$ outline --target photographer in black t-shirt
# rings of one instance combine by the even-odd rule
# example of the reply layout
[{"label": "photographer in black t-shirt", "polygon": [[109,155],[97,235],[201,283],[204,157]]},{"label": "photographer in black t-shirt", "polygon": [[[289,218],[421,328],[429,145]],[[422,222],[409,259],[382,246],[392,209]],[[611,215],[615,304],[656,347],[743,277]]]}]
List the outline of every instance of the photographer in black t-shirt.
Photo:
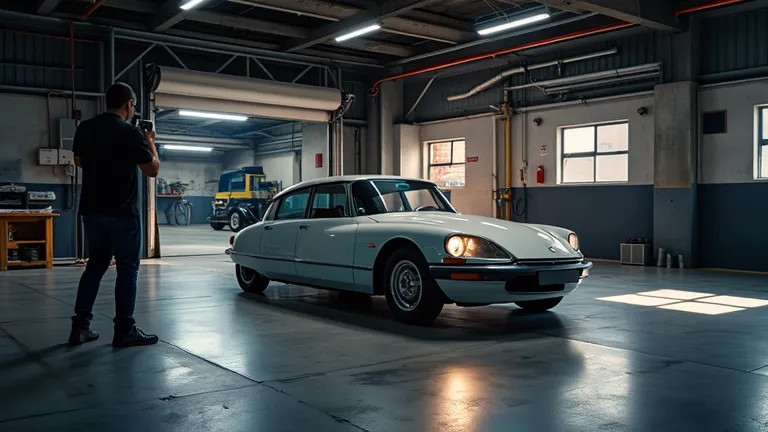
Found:
[{"label": "photographer in black t-shirt", "polygon": [[138,178],[137,165],[147,176],[156,177],[159,172],[159,160],[154,142],[155,130],[141,130],[130,122],[134,114],[136,96],[131,87],[120,82],[109,87],[105,95],[107,111],[81,123],[76,130],[73,147],[76,165],[82,169],[82,187],[80,207],[90,257],[79,284],[69,343],[75,345],[96,340],[100,335],[89,327],[93,316],[92,311],[101,281],[114,256],[117,268],[115,287],[116,314],[114,320],[113,346],[121,347],[154,344],[158,341],[158,336],[146,334],[136,327],[133,315],[135,304],[141,245],[141,226],[137,200],[138,192]]}]

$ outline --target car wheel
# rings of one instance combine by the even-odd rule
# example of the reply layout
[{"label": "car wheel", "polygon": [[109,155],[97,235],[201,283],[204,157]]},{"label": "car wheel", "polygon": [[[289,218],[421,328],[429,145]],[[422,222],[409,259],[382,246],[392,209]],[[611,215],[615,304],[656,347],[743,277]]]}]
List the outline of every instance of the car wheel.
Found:
[{"label": "car wheel", "polygon": [[536,312],[543,312],[553,308],[559,304],[562,301],[563,297],[557,297],[551,298],[538,300],[520,301],[515,302],[516,305],[527,311]]},{"label": "car wheel", "polygon": [[223,229],[225,225],[225,224],[216,223],[212,223],[211,226],[214,230],[219,231]]},{"label": "car wheel", "polygon": [[229,227],[231,231],[235,232],[239,232],[243,227],[243,218],[239,213],[235,211],[230,214],[229,221]]},{"label": "car wheel", "polygon": [[240,265],[236,265],[236,276],[239,285],[244,292],[251,293],[261,293],[268,287],[270,280],[264,276],[252,269],[244,267]]},{"label": "car wheel", "polygon": [[385,295],[390,309],[397,320],[410,324],[423,325],[428,325],[432,324],[443,308],[444,302],[442,292],[429,272],[426,261],[418,250],[411,248],[403,248],[394,252],[387,261],[385,275]]}]

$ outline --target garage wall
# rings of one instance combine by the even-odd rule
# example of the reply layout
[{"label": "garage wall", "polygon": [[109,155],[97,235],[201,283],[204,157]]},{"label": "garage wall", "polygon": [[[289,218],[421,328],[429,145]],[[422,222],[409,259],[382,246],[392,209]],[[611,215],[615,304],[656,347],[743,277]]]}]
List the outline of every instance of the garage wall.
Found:
[{"label": "garage wall", "polygon": [[754,180],[755,106],[768,104],[768,81],[759,81],[705,88],[699,90],[699,113],[727,110],[727,132],[722,134],[700,135],[699,166],[700,182],[698,192],[699,212],[700,266],[713,267],[768,271],[764,248],[759,243],[750,239],[768,239],[768,224],[765,216],[768,212],[768,181]]},{"label": "garage wall", "polygon": [[[629,97],[600,102],[537,110],[514,116],[512,129],[513,149],[513,181],[515,201],[524,198],[525,214],[513,216],[515,220],[561,226],[574,230],[579,234],[585,254],[592,258],[619,259],[619,243],[630,238],[653,238],[653,146],[654,142],[653,95],[638,97]],[[557,185],[557,165],[559,160],[557,149],[559,127],[603,122],[617,120],[629,120],[629,182],[621,185]],[[527,176],[528,184],[524,190],[518,171],[523,167],[522,148],[527,148],[528,162]],[[542,165],[545,175],[543,184],[536,184],[536,169]],[[499,154],[504,155],[503,136],[499,140]],[[647,107],[648,114],[640,116],[637,111],[641,107]],[[533,121],[536,117],[542,119],[539,127]],[[504,173],[502,168],[500,178],[503,186]],[[542,152],[542,145],[547,145],[546,153]]]},{"label": "garage wall", "polygon": [[252,150],[236,150],[227,152],[223,158],[223,170],[238,169],[245,166],[251,166],[255,165],[255,152]]},{"label": "garage wall", "polygon": [[255,159],[255,165],[262,166],[269,181],[281,181],[284,189],[294,184],[294,179],[295,159],[299,157],[298,152],[284,152],[280,153],[263,155],[257,155]]},{"label": "garage wall", "polygon": [[[69,118],[69,100],[57,97],[48,98],[41,96],[17,95],[0,94],[0,184],[10,182],[26,186],[28,190],[43,191],[53,191],[56,195],[54,209],[60,211],[60,216],[54,219],[54,258],[69,258],[75,256],[75,212],[76,206],[71,199],[71,178],[65,174],[63,167],[42,167],[37,165],[37,154],[38,148],[48,147],[58,140],[58,118]],[[82,111],[83,119],[92,118],[97,112],[97,103],[93,100],[78,99],[77,108]]]},{"label": "garage wall", "polygon": [[[158,178],[162,178],[169,184],[179,181],[188,185],[185,191],[185,197],[192,205],[192,224],[207,224],[207,217],[211,215],[212,209],[211,205],[218,187],[218,182],[223,166],[221,162],[213,163],[207,162],[163,160],[161,164],[161,169]],[[166,210],[178,199],[158,197],[157,202],[158,224],[167,224]]]},{"label": "garage wall", "polygon": [[[301,181],[328,177],[330,170],[328,156],[328,124],[324,123],[306,123],[303,127],[303,134],[301,154]],[[316,167],[316,154],[322,154],[322,167]]]}]

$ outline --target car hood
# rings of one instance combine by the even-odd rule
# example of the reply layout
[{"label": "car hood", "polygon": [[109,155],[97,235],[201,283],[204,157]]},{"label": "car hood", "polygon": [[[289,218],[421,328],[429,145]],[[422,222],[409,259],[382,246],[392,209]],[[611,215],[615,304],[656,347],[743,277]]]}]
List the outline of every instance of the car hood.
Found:
[{"label": "car hood", "polygon": [[370,216],[375,222],[430,226],[432,232],[436,229],[445,231],[446,236],[452,233],[472,235],[488,239],[500,246],[519,259],[559,259],[582,258],[582,254],[572,249],[568,243],[567,236],[557,235],[545,226],[520,223],[480,216],[449,213],[445,212],[408,212],[390,213]]}]

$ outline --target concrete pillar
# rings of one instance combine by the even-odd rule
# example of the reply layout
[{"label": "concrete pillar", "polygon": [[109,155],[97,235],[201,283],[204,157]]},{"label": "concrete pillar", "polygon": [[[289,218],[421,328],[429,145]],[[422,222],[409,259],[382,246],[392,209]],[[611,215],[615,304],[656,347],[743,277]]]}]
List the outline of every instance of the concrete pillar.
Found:
[{"label": "concrete pillar", "polygon": [[682,253],[686,267],[696,266],[697,232],[697,140],[698,136],[697,117],[697,84],[689,81],[657,85],[654,90],[654,127],[655,131],[654,152],[654,249],[662,248],[673,256],[673,265],[678,266],[677,256]]},{"label": "concrete pillar", "polygon": [[380,107],[380,133],[381,151],[380,158],[381,174],[393,175],[400,170],[395,167],[400,163],[395,145],[395,124],[402,120],[403,112],[403,85],[402,81],[382,83],[380,92],[377,97],[381,98]]}]

